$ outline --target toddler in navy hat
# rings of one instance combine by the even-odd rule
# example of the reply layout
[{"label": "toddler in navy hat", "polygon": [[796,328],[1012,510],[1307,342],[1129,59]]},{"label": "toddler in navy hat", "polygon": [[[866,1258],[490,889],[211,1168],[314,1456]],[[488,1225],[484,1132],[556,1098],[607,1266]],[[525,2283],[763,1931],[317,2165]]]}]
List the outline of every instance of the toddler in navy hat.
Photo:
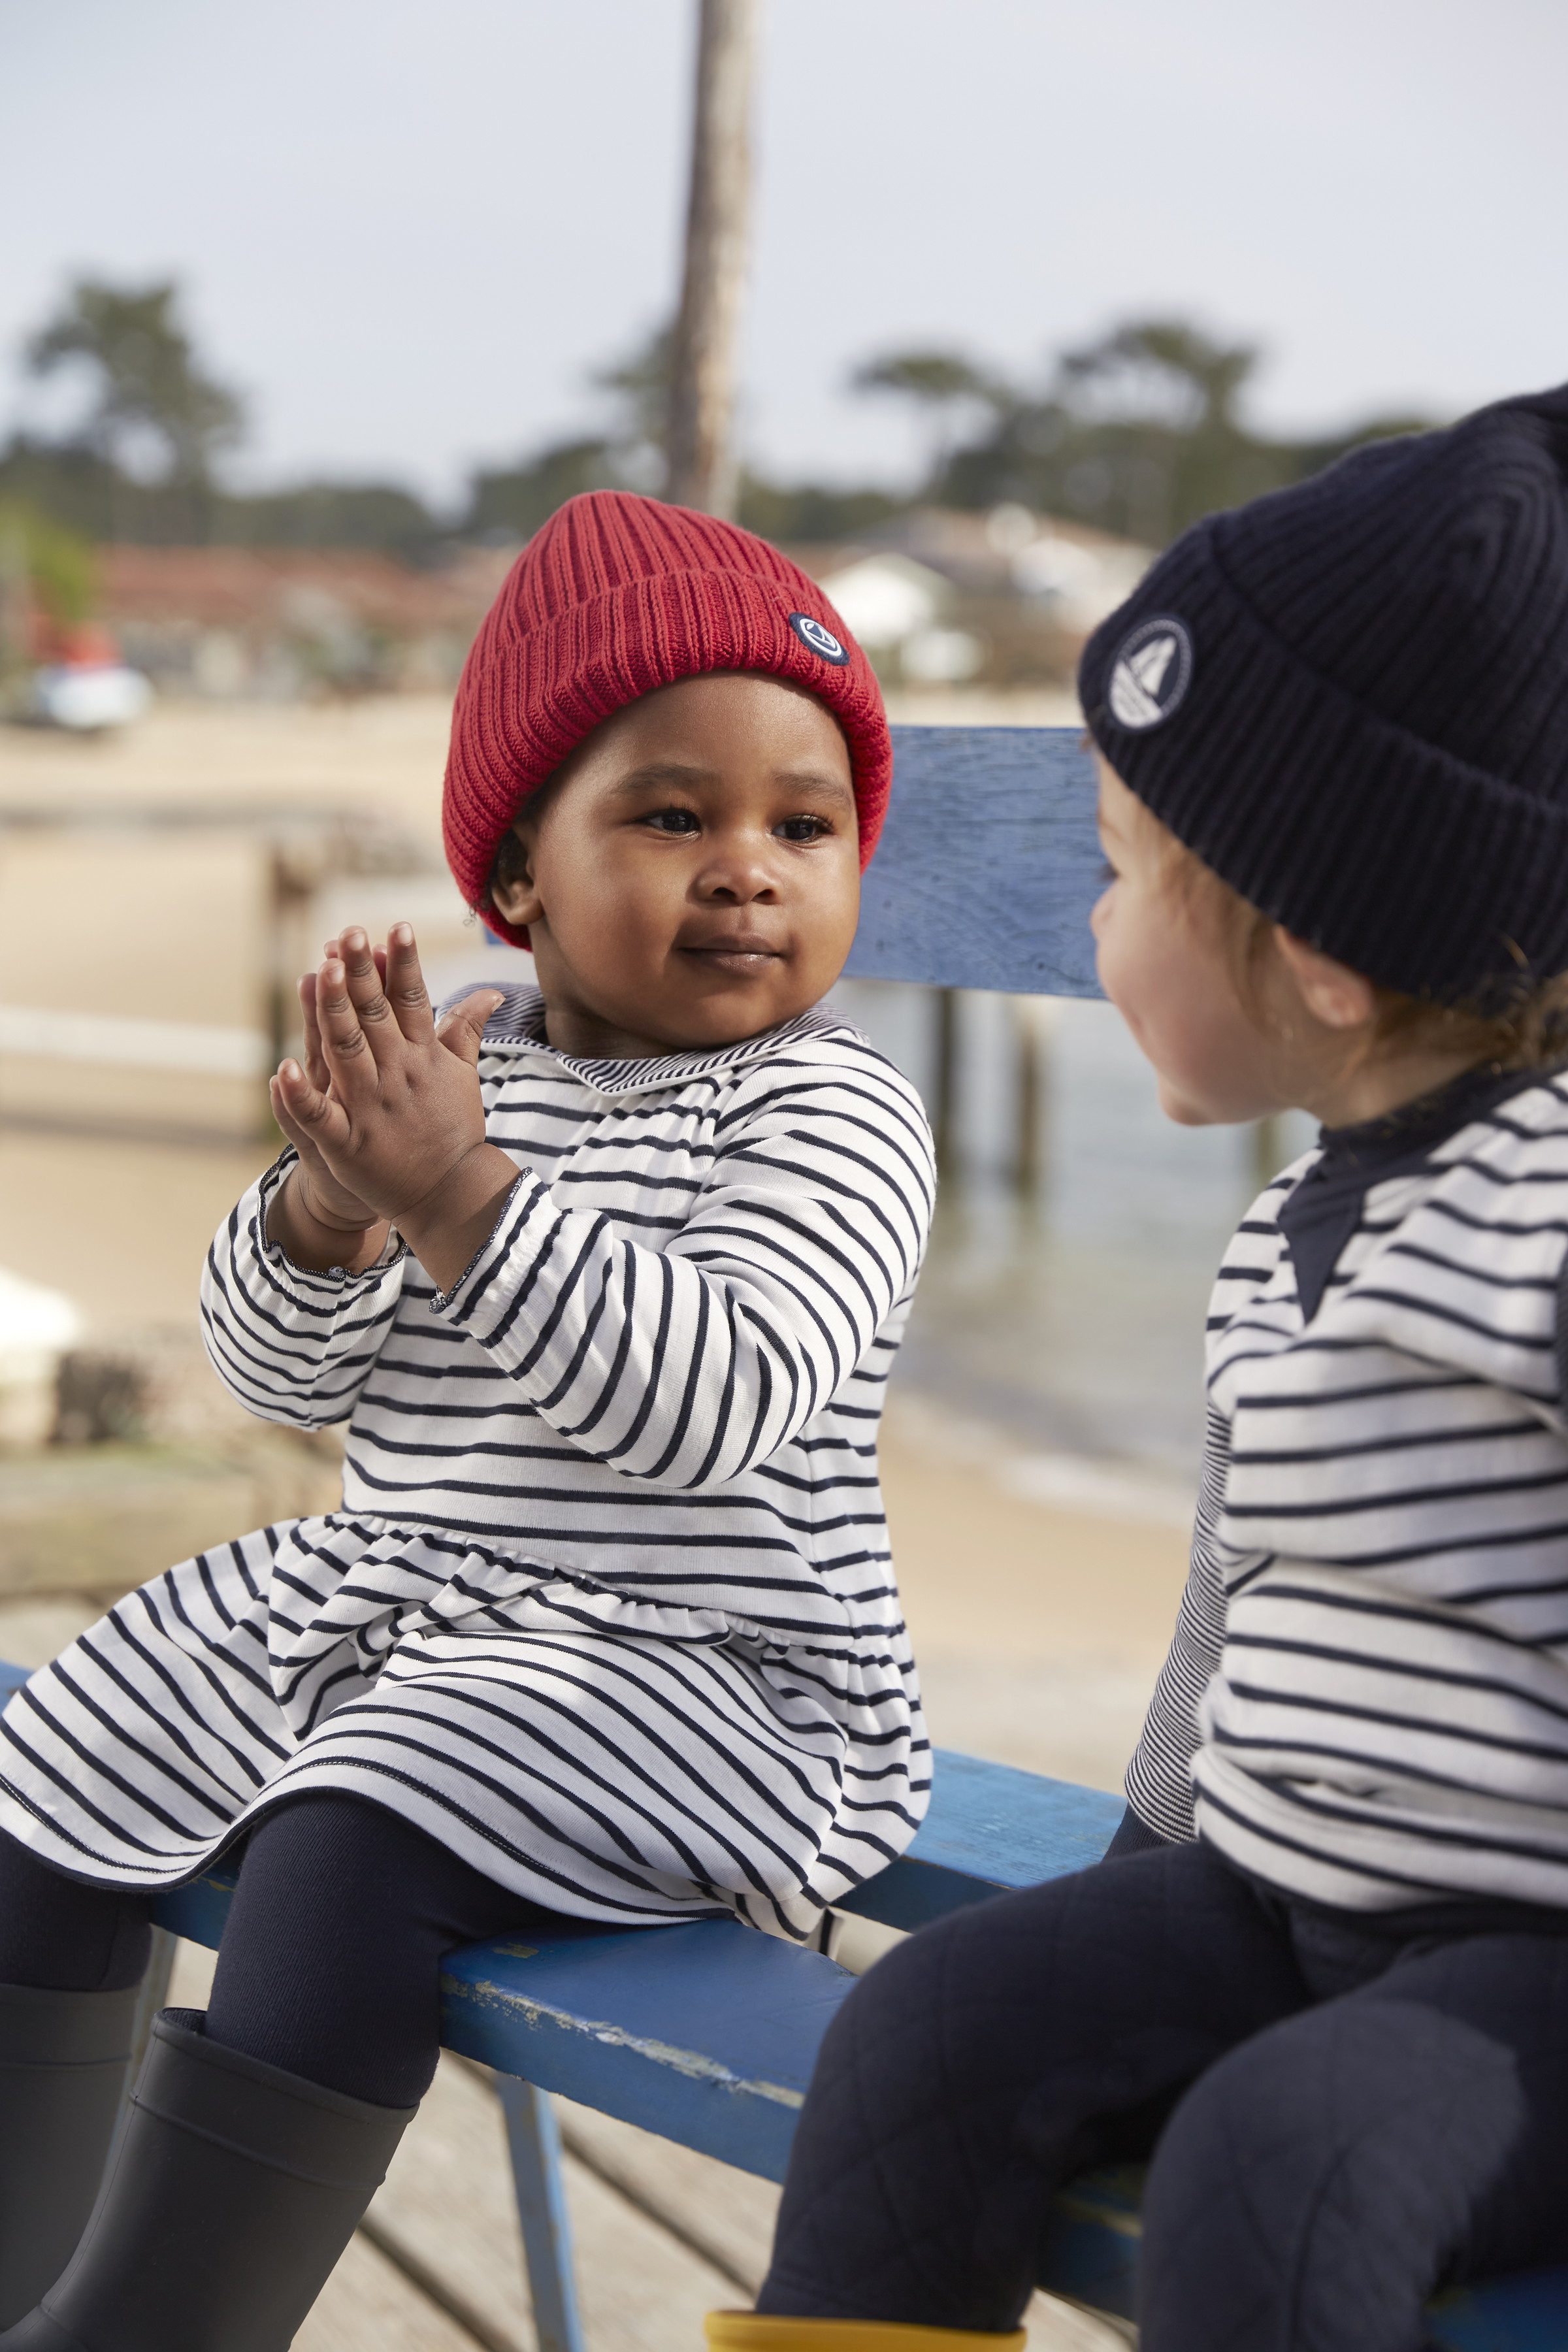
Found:
[{"label": "toddler in navy hat", "polygon": [[[1101,1866],[949,1916],[888,1957],[839,2012],[807,2103],[760,2312],[711,2323],[729,2352],[790,2352],[931,2341],[1016,2343],[1055,2194],[1087,2166],[1147,2159],[1141,2316],[1143,2352],[1404,2352],[1459,2340],[1426,2305],[1447,2284],[1568,2263],[1568,389],[1494,405],[1453,428],[1365,449],[1314,480],[1189,530],[1089,645],[1081,672],[1110,878],[1094,917],[1102,981],[1154,1067],[1167,1113],[1186,1123],[1252,1120],[1290,1106],[1317,1115],[1321,1137],[1250,1209],[1220,1268],[1208,1329],[1209,1436],[1187,1595],[1128,1781],[1129,1811]],[[1510,2291],[1558,2323],[1531,2342],[1568,2342],[1568,2283]]]}]

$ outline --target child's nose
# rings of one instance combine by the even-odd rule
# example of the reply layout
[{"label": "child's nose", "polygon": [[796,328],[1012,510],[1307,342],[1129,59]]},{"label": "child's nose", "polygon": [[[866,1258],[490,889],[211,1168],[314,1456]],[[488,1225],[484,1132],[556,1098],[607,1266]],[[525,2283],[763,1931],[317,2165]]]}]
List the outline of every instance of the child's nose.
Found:
[{"label": "child's nose", "polygon": [[727,902],[750,903],[777,898],[773,864],[763,849],[752,850],[738,845],[721,851],[709,862],[701,881],[706,895]]}]

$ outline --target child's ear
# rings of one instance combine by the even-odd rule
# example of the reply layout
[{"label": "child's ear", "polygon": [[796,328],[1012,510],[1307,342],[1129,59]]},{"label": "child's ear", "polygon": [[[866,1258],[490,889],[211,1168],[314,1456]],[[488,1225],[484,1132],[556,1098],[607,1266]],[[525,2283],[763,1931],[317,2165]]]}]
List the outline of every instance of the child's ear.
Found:
[{"label": "child's ear", "polygon": [[507,921],[521,929],[540,920],[544,913],[533,875],[533,842],[521,826],[514,829],[492,876],[489,893],[492,905]]},{"label": "child's ear", "polygon": [[1378,1007],[1373,984],[1361,974],[1276,924],[1273,934],[1279,956],[1297,984],[1306,1011],[1323,1026],[1342,1033],[1363,1027],[1374,1018]]}]

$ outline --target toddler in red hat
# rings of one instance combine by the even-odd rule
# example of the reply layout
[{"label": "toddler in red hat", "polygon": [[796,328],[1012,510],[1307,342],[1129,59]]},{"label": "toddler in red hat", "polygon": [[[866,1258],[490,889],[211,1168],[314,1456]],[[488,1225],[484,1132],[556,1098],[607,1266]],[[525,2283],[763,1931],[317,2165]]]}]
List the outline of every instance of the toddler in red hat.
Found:
[{"label": "toddler in red hat", "polygon": [[[929,1756],[877,1483],[877,1423],[928,1232],[933,1168],[918,1097],[822,1000],[844,964],[889,785],[890,743],[874,677],[817,589],[772,548],[730,525],[630,495],[598,492],[563,508],[520,558],[478,637],[458,693],[444,808],[448,856],[467,899],[499,936],[532,948],[538,987],[472,990],[438,1018],[406,924],[380,950],[351,928],[301,985],[308,1051],[273,1081],[287,1149],[216,1235],[203,1291],[210,1352],[229,1390],[258,1415],[303,1428],[348,1422],[342,1510],[268,1528],[178,1566],[122,1603],[19,1693],[0,1725],[0,2058],[27,2058],[7,2143],[72,2152],[30,2168],[26,2231],[0,2206],[0,2324],[28,2343],[124,2341],[123,2312],[146,2312],[138,2343],[245,2339],[283,2352],[352,2230],[436,2065],[440,1956],[458,1944],[525,1931],[539,1909],[628,1926],[731,1916],[791,1939],[818,1938],[827,1910],[906,1845],[927,1803]],[[23,2318],[69,2258],[102,2168],[155,1895],[244,1850],[208,2011],[163,2013],[110,2192],[43,2317]],[[68,2058],[73,2134],[49,2119]],[[221,2141],[199,2121],[220,2100]]]}]

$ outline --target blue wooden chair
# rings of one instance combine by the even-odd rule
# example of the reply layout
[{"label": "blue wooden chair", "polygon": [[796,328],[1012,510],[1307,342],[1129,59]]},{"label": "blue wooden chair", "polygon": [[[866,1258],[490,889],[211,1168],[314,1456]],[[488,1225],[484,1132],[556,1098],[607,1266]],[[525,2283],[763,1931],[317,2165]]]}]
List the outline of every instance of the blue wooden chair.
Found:
[{"label": "blue wooden chair", "polygon": [[[722,1922],[632,1931],[565,1921],[524,1941],[474,1946],[453,1955],[443,1985],[446,2045],[494,2069],[504,2105],[540,2352],[584,2352],[551,2093],[558,2093],[773,2181],[783,2179],[795,2121],[825,2031],[855,1979],[833,1960]],[[855,977],[1040,994],[1097,995],[1087,914],[1100,884],[1090,764],[1074,730],[896,729],[897,782],[883,844],[867,877],[863,917],[847,971]],[[931,1810],[907,1854],[853,1896],[847,1917],[912,1931],[956,1907],[1085,1867],[1099,1860],[1122,1813],[1119,1798],[939,1750]],[[1058,2199],[1047,2235],[1043,2286],[1089,2309],[1129,2319],[1135,2312],[1140,2221],[1136,2167],[1084,2177]],[[1568,2352],[1568,2270],[1505,2280],[1444,2296],[1430,2315],[1432,2341],[1452,2352]],[[160,1943],[142,1998],[142,2038],[165,1996],[174,1937],[217,1945],[235,1878],[222,1868],[159,1903]],[[0,1665],[0,1697],[26,1677],[22,1669]]]}]

